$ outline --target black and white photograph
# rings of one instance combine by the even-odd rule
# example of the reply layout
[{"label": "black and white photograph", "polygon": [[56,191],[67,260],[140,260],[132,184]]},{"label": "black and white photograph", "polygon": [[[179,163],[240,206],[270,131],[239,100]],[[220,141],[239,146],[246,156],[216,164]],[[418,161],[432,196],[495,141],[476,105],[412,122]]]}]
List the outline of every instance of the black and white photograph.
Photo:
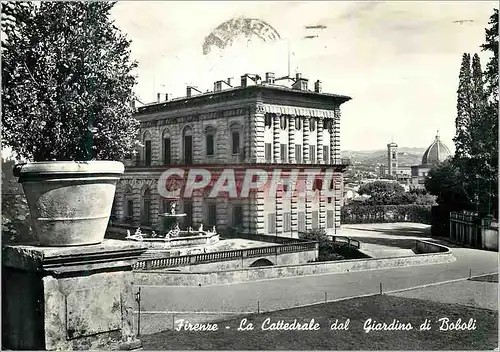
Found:
[{"label": "black and white photograph", "polygon": [[499,18],[497,1],[86,1],[1,1],[1,138],[2,350],[137,350],[412,351],[491,351],[499,349],[498,293],[499,245],[498,218]]}]

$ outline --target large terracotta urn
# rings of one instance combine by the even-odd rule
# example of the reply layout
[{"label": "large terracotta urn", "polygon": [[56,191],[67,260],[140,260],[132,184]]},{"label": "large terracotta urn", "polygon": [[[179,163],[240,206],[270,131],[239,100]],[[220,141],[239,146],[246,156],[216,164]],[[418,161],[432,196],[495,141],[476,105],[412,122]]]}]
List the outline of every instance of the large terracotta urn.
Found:
[{"label": "large terracotta urn", "polygon": [[23,186],[30,211],[34,231],[40,246],[69,246],[98,244],[103,241],[111,211],[117,182],[124,171],[124,166],[121,162],[109,161],[86,161],[82,162],[68,161],[53,161],[49,162],[37,162],[16,165],[14,172]]}]

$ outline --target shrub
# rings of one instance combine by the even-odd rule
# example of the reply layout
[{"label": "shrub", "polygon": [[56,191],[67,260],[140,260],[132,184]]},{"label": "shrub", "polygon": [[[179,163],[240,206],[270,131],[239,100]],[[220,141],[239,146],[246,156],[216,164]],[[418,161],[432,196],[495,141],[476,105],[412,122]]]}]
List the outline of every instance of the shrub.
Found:
[{"label": "shrub", "polygon": [[431,220],[431,205],[425,205],[410,204],[404,205],[364,205],[353,204],[342,207],[341,214],[341,222],[346,224],[367,223],[407,222],[415,222],[419,223],[430,224]]}]

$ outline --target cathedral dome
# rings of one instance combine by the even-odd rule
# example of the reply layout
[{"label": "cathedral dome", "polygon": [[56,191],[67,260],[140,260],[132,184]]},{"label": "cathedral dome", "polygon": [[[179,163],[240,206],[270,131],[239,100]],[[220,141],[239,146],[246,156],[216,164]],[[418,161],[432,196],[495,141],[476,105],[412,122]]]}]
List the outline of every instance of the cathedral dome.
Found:
[{"label": "cathedral dome", "polygon": [[451,153],[447,146],[440,141],[439,131],[434,141],[427,149],[424,153],[422,159],[422,165],[435,165],[438,163],[443,161],[451,155]]}]

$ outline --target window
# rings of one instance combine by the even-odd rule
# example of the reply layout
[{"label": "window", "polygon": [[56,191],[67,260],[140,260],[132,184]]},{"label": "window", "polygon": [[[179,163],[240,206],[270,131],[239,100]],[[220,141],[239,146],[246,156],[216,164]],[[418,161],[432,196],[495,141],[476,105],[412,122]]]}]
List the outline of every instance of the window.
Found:
[{"label": "window", "polygon": [[270,143],[265,143],[265,158],[266,162],[272,162],[272,144]]},{"label": "window", "polygon": [[284,213],[283,216],[283,232],[290,232],[291,230],[291,213]]},{"label": "window", "polygon": [[148,225],[150,224],[151,212],[151,193],[149,189],[146,189],[143,194],[143,203],[141,217],[141,224],[144,225]]},{"label": "window", "polygon": [[319,228],[319,216],[318,211],[313,211],[312,214],[312,229],[316,229]]},{"label": "window", "polygon": [[329,152],[329,146],[323,146],[323,156],[324,160],[326,163],[330,163]]},{"label": "window", "polygon": [[287,117],[286,115],[282,115],[280,118],[280,127],[282,130],[286,130],[287,126]]},{"label": "window", "polygon": [[171,212],[170,205],[168,200],[164,198],[162,198],[162,209],[163,213],[169,213]]},{"label": "window", "polygon": [[298,215],[298,231],[300,232],[304,232],[306,231],[305,224],[305,212],[299,212]]},{"label": "window", "polygon": [[276,233],[276,214],[274,213],[269,213],[267,216],[268,228],[268,232],[269,234],[273,234]]},{"label": "window", "polygon": [[333,228],[334,226],[334,211],[332,210],[327,210],[327,228]]},{"label": "window", "polygon": [[184,158],[184,162],[187,164],[191,164],[193,161],[193,133],[192,128],[188,126],[184,129],[183,134],[183,144]]},{"label": "window", "polygon": [[309,122],[309,130],[312,131],[310,132],[315,131],[316,127],[316,120],[313,118],[311,118]]},{"label": "window", "polygon": [[240,133],[237,131],[233,131],[232,134],[232,154],[234,155],[238,155],[240,152]]},{"label": "window", "polygon": [[232,223],[234,227],[242,226],[243,224],[243,208],[241,205],[237,205],[232,207]]},{"label": "window", "polygon": [[186,214],[186,215],[184,218],[184,226],[186,227],[193,226],[193,202],[190,200],[184,200],[183,203],[183,208],[182,212]]},{"label": "window", "polygon": [[295,117],[295,128],[296,130],[300,130],[302,126],[302,122],[300,117]]},{"label": "window", "polygon": [[216,132],[214,128],[209,126],[205,130],[205,146],[206,156],[214,156],[215,152],[215,136]]},{"label": "window", "polygon": [[211,134],[207,134],[206,137],[206,155],[209,156],[213,156],[214,154],[214,136]]},{"label": "window", "polygon": [[281,144],[280,146],[281,162],[285,163],[288,162],[288,145],[286,144]]},{"label": "window", "polygon": [[207,226],[212,227],[217,225],[217,210],[216,203],[208,203],[207,205],[206,222]]},{"label": "window", "polygon": [[298,144],[297,144],[295,146],[295,155],[296,161],[298,164],[302,163],[302,145]]},{"label": "window", "polygon": [[169,138],[164,138],[163,141],[163,164],[166,165],[171,164],[171,139]]},{"label": "window", "polygon": [[152,161],[152,151],[151,140],[146,140],[145,143],[145,164],[146,166],[150,166]]},{"label": "window", "polygon": [[310,145],[309,148],[309,156],[311,163],[316,163],[316,146],[314,145]]},{"label": "window", "polygon": [[127,202],[127,210],[126,214],[127,220],[131,220],[133,217],[133,200],[129,199]]},{"label": "window", "polygon": [[393,152],[392,155],[392,159],[396,159],[396,152]]},{"label": "window", "polygon": [[332,120],[326,120],[325,118],[324,123],[324,129],[330,131],[331,131],[333,125]]},{"label": "window", "polygon": [[273,117],[271,114],[266,114],[265,117],[265,127],[270,128],[272,127],[272,123]]},{"label": "window", "polygon": [[392,166],[393,167],[397,167],[397,163],[394,163],[393,161]]}]

